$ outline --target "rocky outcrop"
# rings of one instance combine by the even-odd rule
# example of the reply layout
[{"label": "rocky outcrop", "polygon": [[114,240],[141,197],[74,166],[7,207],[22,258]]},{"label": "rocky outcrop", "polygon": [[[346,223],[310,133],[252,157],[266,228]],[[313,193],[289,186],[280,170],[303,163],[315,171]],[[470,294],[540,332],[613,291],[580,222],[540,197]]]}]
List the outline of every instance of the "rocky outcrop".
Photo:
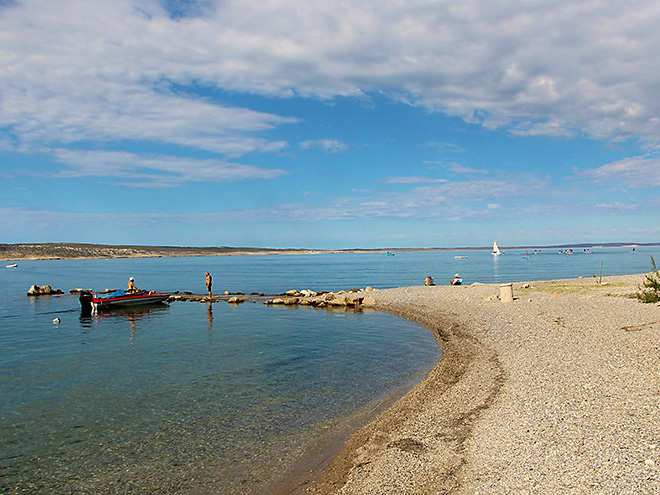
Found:
[{"label": "rocky outcrop", "polygon": [[249,298],[238,296],[233,296],[228,299],[227,302],[233,304],[239,304],[244,302]]},{"label": "rocky outcrop", "polygon": [[52,295],[63,294],[63,291],[59,289],[54,289],[49,285],[40,286],[38,285],[32,285],[28,290],[26,295],[31,296]]},{"label": "rocky outcrop", "polygon": [[[270,305],[298,305],[320,307],[360,307],[364,298],[357,293],[348,293],[345,291],[340,291],[336,293],[326,293],[312,297],[278,297],[266,300],[263,304]],[[299,292],[302,296],[302,291]]]}]

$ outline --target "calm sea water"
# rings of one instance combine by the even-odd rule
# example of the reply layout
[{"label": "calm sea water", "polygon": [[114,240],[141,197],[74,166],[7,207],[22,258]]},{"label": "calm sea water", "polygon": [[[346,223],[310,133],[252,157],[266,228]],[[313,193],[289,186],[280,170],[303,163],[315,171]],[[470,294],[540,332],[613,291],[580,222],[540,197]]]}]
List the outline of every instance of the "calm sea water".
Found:
[{"label": "calm sea water", "polygon": [[75,287],[99,289],[124,287],[128,277],[133,275],[141,288],[203,292],[203,272],[213,273],[215,291],[278,293],[293,288],[336,290],[369,285],[378,288],[420,284],[428,274],[444,284],[458,271],[467,283],[598,276],[602,260],[605,275],[645,272],[650,269],[649,254],[660,260],[660,248],[599,249],[593,248],[591,254],[557,255],[555,251],[527,257],[515,252],[494,259],[488,252],[437,252],[378,254],[44,261],[20,262],[17,269],[0,268],[0,481],[1,493],[26,492],[60,493],[89,492],[241,493],[280,470],[319,432],[334,428],[345,418],[374,404],[392,391],[415,382],[437,361],[440,353],[429,332],[415,324],[386,314],[269,307],[248,302],[243,305],[184,303],[81,317],[76,296],[29,298],[24,294],[31,284],[48,284],[66,291]]}]

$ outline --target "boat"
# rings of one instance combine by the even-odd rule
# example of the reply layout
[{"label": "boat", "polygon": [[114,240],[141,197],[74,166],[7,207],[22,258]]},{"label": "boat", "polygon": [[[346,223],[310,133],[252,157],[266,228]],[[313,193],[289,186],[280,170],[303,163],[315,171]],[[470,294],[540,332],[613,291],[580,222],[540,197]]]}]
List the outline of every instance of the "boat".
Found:
[{"label": "boat", "polygon": [[468,256],[455,256],[455,259],[467,259],[470,257]]},{"label": "boat", "polygon": [[394,256],[394,253],[390,252],[388,252],[387,251],[386,256]]},{"label": "boat", "polygon": [[15,263],[13,264],[6,265],[6,268],[14,268],[18,267],[18,264]]},{"label": "boat", "polygon": [[498,247],[496,242],[495,240],[493,246],[492,250],[492,254],[495,255],[500,255],[501,253],[501,252]]},{"label": "boat", "polygon": [[169,294],[143,290],[133,292],[129,292],[121,290],[117,290],[104,294],[93,294],[89,292],[84,292],[79,296],[79,300],[83,309],[88,310],[100,311],[118,308],[122,308],[143,305],[162,303],[169,297]]}]

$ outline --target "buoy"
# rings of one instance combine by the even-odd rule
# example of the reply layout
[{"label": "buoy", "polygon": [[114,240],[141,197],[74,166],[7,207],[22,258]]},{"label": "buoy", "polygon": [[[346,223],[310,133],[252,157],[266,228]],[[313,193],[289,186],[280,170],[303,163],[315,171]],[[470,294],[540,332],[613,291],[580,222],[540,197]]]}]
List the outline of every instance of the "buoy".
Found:
[{"label": "buoy", "polygon": [[60,318],[58,317],[57,317],[53,319],[53,324],[60,324],[61,322]]}]

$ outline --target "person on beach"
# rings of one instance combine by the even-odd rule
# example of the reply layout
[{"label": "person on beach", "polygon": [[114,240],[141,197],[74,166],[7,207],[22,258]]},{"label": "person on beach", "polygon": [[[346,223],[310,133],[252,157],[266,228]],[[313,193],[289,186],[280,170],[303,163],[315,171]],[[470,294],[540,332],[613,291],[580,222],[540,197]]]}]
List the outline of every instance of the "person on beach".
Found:
[{"label": "person on beach", "polygon": [[427,276],[424,281],[424,285],[427,286],[435,286],[433,278],[431,276]]},{"label": "person on beach", "polygon": [[451,285],[461,285],[462,283],[462,279],[458,273],[456,273],[453,279],[450,280]]},{"label": "person on beach", "polygon": [[126,292],[130,293],[137,292],[140,290],[135,286],[134,281],[136,280],[132,277],[130,277],[127,285],[127,289]]},{"label": "person on beach", "polygon": [[212,297],[212,277],[209,272],[205,272],[205,283],[208,291],[209,297]]}]

